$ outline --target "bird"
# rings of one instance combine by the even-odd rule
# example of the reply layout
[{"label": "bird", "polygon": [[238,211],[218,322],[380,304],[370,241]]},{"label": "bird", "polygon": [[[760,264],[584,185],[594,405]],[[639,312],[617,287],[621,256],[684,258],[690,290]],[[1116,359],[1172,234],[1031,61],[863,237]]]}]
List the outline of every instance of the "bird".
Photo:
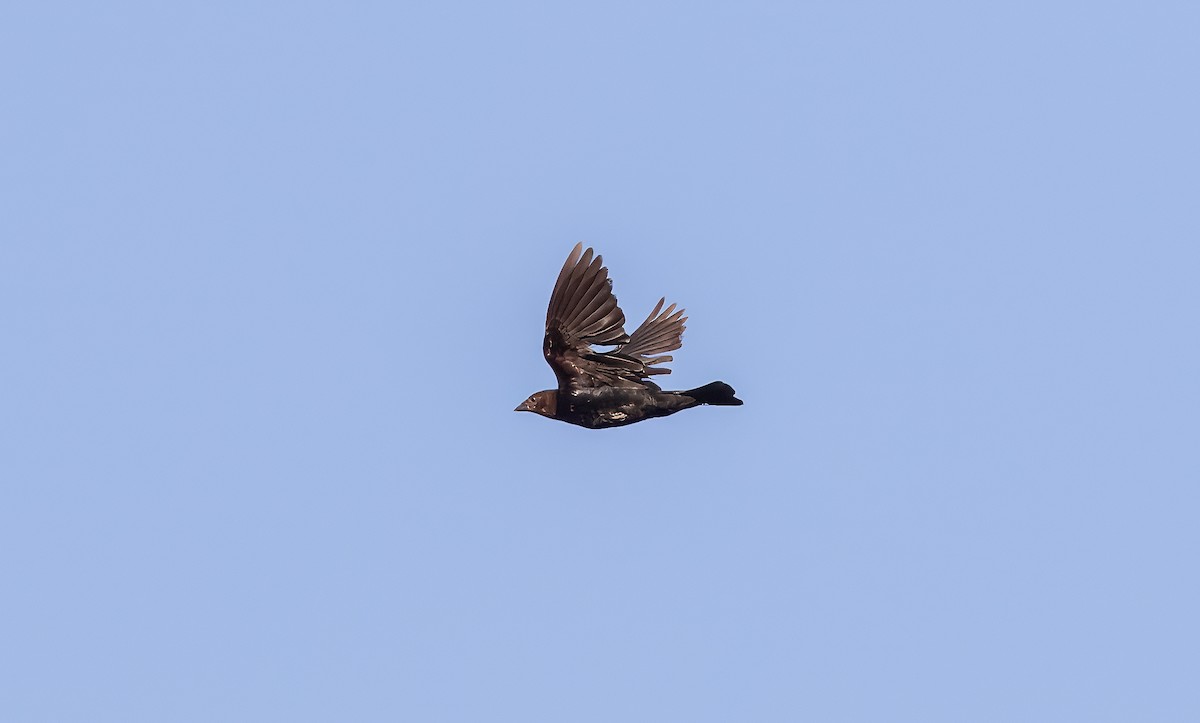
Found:
[{"label": "bird", "polygon": [[[557,377],[557,389],[537,391],[513,410],[531,412],[545,417],[591,429],[613,428],[663,416],[701,405],[742,406],[732,387],[721,380],[683,391],[664,391],[649,377],[672,373],[664,364],[674,359],[665,353],[681,348],[686,318],[674,302],[664,310],[665,297],[661,298],[644,322],[631,334],[624,332],[625,317],[612,291],[612,283],[602,257],[578,242],[567,258],[554,285],[547,312],[542,353]],[[598,351],[594,346],[616,346],[610,351]]]}]

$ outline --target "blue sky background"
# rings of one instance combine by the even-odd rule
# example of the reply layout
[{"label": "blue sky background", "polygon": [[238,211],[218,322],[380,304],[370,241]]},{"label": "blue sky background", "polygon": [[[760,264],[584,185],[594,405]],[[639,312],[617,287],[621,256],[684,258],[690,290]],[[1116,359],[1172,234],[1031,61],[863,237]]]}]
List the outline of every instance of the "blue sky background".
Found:
[{"label": "blue sky background", "polygon": [[[1200,721],[1200,531],[1200,283],[1200,11],[1194,3],[803,3],[671,4],[23,3],[0,9],[0,69],[3,85],[0,239],[0,718],[6,721],[689,721]],[[679,389],[723,378],[747,402],[598,433],[511,411],[554,378],[539,354],[545,306],[560,263],[580,239],[604,253],[625,313],[636,324],[661,294],[688,307],[691,322],[668,384]]]}]

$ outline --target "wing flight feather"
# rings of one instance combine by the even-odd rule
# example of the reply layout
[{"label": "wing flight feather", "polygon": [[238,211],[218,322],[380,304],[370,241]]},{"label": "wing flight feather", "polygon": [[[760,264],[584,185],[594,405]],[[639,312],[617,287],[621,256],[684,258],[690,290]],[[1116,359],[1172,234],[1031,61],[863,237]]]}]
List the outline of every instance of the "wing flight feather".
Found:
[{"label": "wing flight feather", "polygon": [[[671,373],[668,368],[657,366],[673,360],[665,353],[679,348],[686,319],[673,303],[664,311],[662,298],[643,324],[631,335],[626,334],[624,327],[625,318],[612,291],[612,282],[601,257],[580,243],[573,248],[557,278],[547,312],[544,354],[559,380],[560,389],[609,385],[632,385],[657,387],[648,381],[652,375]],[[607,352],[596,351],[593,346],[617,345],[617,349]]]}]

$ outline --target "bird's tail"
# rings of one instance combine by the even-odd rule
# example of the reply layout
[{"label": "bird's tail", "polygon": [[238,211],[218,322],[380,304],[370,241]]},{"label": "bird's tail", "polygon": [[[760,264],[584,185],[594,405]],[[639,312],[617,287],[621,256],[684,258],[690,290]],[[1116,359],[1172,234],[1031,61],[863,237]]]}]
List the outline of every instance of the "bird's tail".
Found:
[{"label": "bird's tail", "polygon": [[720,381],[715,381],[697,388],[681,392],[681,394],[693,398],[700,404],[739,406],[743,404],[742,400],[736,398],[734,389],[729,385]]}]

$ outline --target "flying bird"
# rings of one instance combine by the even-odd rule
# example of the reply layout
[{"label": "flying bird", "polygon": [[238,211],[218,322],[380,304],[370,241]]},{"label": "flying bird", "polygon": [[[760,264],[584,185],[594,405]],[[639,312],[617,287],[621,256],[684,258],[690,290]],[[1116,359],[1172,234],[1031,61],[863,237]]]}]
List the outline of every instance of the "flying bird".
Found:
[{"label": "flying bird", "polygon": [[[593,429],[622,426],[705,404],[735,406],[744,404],[727,383],[717,381],[686,391],[664,391],[649,378],[672,371],[660,365],[673,360],[666,353],[680,348],[687,318],[673,303],[664,310],[662,297],[647,318],[630,336],[624,329],[625,318],[612,292],[612,284],[601,256],[577,243],[564,264],[553,289],[547,313],[543,351],[558,380],[558,389],[535,392],[514,411],[529,411],[553,419]],[[597,351],[593,346],[617,346],[612,351]]]}]

